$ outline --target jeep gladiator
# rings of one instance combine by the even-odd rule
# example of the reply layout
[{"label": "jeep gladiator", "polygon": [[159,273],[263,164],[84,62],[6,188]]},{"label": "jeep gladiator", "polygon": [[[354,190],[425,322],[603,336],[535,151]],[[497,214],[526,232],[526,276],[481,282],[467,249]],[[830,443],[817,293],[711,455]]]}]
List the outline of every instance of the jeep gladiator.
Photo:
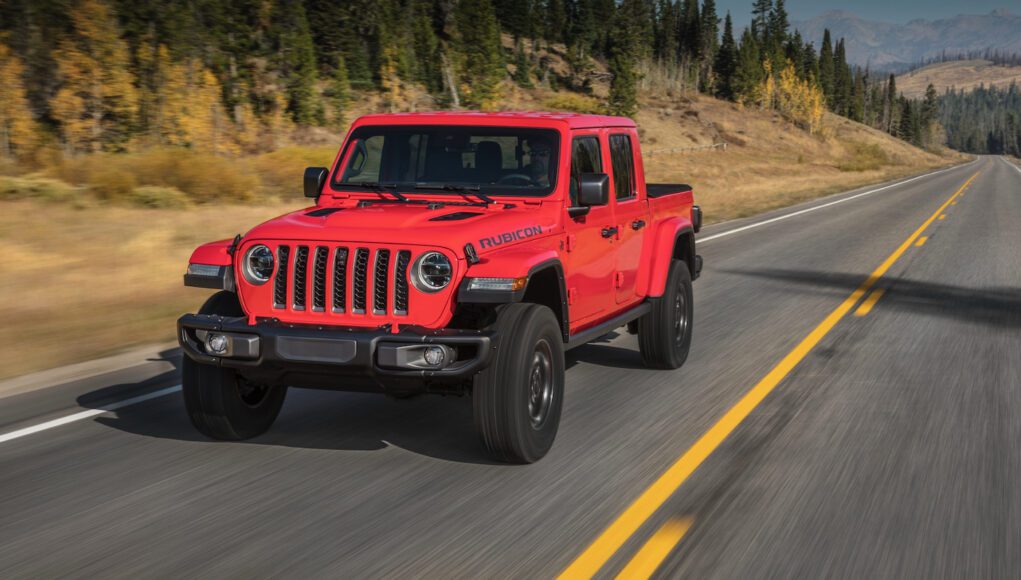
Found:
[{"label": "jeep gladiator", "polygon": [[188,416],[199,432],[216,439],[241,440],[263,434],[275,420],[290,386],[375,392],[397,397],[433,393],[469,396],[484,448],[494,457],[508,462],[531,463],[546,455],[555,438],[564,401],[565,352],[624,326],[637,336],[642,360],[650,368],[675,369],[685,363],[692,336],[692,282],[702,270],[694,239],[702,217],[688,185],[646,183],[636,125],[628,118],[577,114],[439,112],[364,116],[354,122],[331,168],[306,168],[303,190],[316,204],[258,225],[242,236],[201,245],[190,258],[184,284],[217,290],[196,313],[178,319],[178,337],[184,353],[182,388]]}]

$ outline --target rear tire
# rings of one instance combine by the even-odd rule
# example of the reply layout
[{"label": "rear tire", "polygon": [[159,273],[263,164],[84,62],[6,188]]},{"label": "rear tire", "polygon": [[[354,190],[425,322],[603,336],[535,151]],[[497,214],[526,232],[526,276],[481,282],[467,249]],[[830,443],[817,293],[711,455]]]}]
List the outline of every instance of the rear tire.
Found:
[{"label": "rear tire", "polygon": [[688,355],[692,339],[693,313],[693,293],[690,272],[686,263],[678,260],[672,260],[663,296],[651,300],[652,310],[638,320],[638,341],[643,362],[647,367],[657,369],[676,369],[683,365]]},{"label": "rear tire", "polygon": [[472,396],[475,422],[487,452],[496,459],[512,463],[532,463],[545,456],[553,444],[558,428],[563,404],[565,367],[562,334],[556,318],[549,308],[534,304],[510,304],[501,308],[492,328],[498,333],[496,348],[489,366],[475,377]]},{"label": "rear tire", "polygon": [[[232,369],[197,363],[185,355],[182,365],[182,391],[187,412],[192,423],[198,431],[211,438],[225,440],[240,440],[254,437],[266,432],[278,416],[286,395],[286,387],[254,384],[240,376]],[[223,291],[213,295],[200,310],[200,314],[217,314],[225,316],[244,315],[235,294]]]}]

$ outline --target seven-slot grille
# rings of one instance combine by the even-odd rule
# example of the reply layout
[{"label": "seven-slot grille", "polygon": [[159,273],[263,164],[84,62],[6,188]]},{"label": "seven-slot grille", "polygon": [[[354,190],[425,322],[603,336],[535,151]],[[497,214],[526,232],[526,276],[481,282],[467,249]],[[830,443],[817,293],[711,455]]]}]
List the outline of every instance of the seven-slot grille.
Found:
[{"label": "seven-slot grille", "polygon": [[408,272],[412,255],[410,250],[393,250],[386,248],[335,247],[310,245],[279,245],[276,251],[277,271],[273,279],[273,306],[277,309],[289,308],[295,311],[325,312],[328,306],[331,313],[365,314],[370,308],[373,315],[407,316],[409,292]]}]

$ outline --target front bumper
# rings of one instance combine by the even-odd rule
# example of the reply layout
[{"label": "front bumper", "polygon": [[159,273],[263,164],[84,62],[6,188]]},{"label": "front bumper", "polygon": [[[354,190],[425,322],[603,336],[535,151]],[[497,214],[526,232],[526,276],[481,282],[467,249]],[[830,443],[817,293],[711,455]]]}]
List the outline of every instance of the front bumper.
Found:
[{"label": "front bumper", "polygon": [[[232,368],[251,380],[262,383],[342,390],[400,392],[423,390],[424,385],[462,383],[486,367],[492,354],[494,333],[482,331],[449,329],[437,330],[407,328],[395,334],[387,330],[288,324],[270,321],[249,325],[245,317],[226,317],[215,315],[187,314],[178,319],[178,339],[186,356],[199,363]],[[381,348],[413,344],[436,344],[457,349],[457,359],[443,369],[400,369],[381,366],[378,354]],[[257,338],[257,349],[243,358],[233,356],[210,356],[197,335],[200,331],[233,334]]]}]

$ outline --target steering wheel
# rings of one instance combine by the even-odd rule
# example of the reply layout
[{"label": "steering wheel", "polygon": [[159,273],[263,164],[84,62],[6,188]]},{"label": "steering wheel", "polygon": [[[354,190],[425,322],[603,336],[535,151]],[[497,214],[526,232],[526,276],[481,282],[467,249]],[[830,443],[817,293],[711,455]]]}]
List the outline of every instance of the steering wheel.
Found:
[{"label": "steering wheel", "polygon": [[504,176],[497,181],[498,184],[516,185],[533,185],[533,180],[528,175],[522,174],[509,174]]}]

